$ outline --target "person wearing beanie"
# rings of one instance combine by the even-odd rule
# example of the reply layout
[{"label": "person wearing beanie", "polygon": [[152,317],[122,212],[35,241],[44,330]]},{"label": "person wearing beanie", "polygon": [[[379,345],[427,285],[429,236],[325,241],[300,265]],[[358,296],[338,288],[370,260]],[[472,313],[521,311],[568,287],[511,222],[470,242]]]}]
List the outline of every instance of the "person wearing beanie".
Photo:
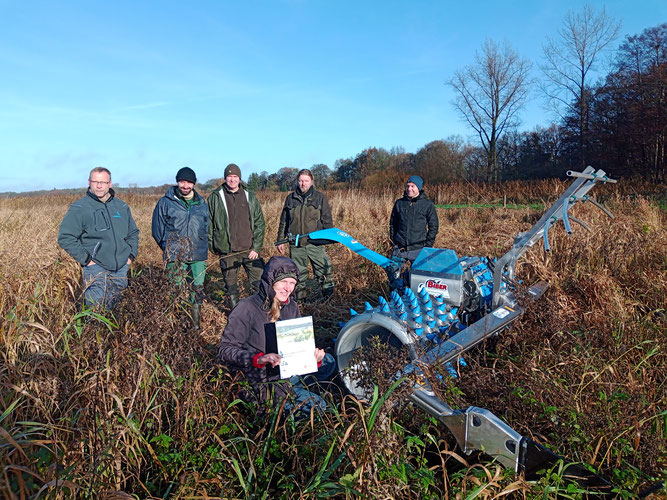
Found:
[{"label": "person wearing beanie", "polygon": [[411,183],[415,185],[417,187],[418,191],[421,191],[423,187],[423,180],[420,176],[414,175],[413,175],[408,178],[407,183]]},{"label": "person wearing beanie", "polygon": [[390,239],[393,245],[392,257],[396,257],[409,260],[413,263],[423,247],[433,247],[439,226],[437,213],[433,202],[425,196],[423,189],[423,179],[415,174],[408,178],[403,197],[395,202],[390,219]]},{"label": "person wearing beanie", "polygon": [[176,179],[177,183],[182,180],[188,181],[190,183],[194,185],[197,181],[195,173],[191,168],[187,167],[183,167],[178,171],[176,175]]},{"label": "person wearing beanie", "polygon": [[[232,373],[242,373],[248,387],[241,392],[241,398],[249,402],[263,403],[270,400],[277,408],[286,397],[285,410],[289,412],[295,410],[307,412],[313,407],[326,408],[324,400],[304,387],[300,377],[293,377],[287,380],[280,380],[279,370],[270,370],[279,366],[282,357],[277,352],[268,352],[266,339],[268,327],[272,323],[301,317],[299,306],[294,299],[294,291],[300,279],[298,268],[292,260],[283,256],[274,256],[266,263],[257,292],[253,295],[240,301],[230,314],[219,343],[217,356],[218,360],[228,366]],[[336,364],[333,356],[322,349],[316,348],[314,354],[319,369],[312,377],[321,382],[326,380],[334,373]]]},{"label": "person wearing beanie", "polygon": [[[314,188],[312,171],[304,169],[297,174],[296,189],[286,197],[280,220],[277,240],[286,239],[288,233],[303,235],[319,230],[333,228],[332,212],[328,201],[325,195]],[[296,290],[296,300],[302,300],[306,298],[306,292],[305,281],[308,275],[308,267],[309,261],[313,269],[313,274],[320,284],[323,300],[331,296],[334,290],[334,285],[330,277],[332,266],[324,246],[314,245],[307,241],[297,246],[290,245],[289,250],[290,257],[296,263],[303,278]],[[277,246],[281,254],[284,253],[285,244],[281,244]]]},{"label": "person wearing beanie", "polygon": [[245,270],[253,293],[257,291],[265,263],[260,256],[263,245],[265,226],[265,221],[260,204],[255,194],[247,189],[247,185],[241,181],[241,171],[237,164],[230,163],[224,170],[225,181],[209,195],[207,200],[211,224],[208,231],[208,246],[212,252],[220,257],[220,266],[224,283],[224,290],[229,308],[233,309],[239,301],[238,273],[242,266]]},{"label": "person wearing beanie", "polygon": [[163,256],[170,278],[176,285],[180,285],[185,281],[190,289],[191,314],[194,330],[198,331],[200,327],[200,314],[204,294],[203,290],[208,252],[207,236],[209,225],[209,210],[204,198],[195,191],[196,177],[195,173],[190,167],[183,167],[176,174],[177,186],[171,186],[166,193],[158,202],[153,212],[152,223],[152,236],[163,251]]},{"label": "person wearing beanie", "polygon": [[224,171],[224,175],[225,179],[230,175],[234,175],[240,179],[242,177],[240,169],[236,164],[231,163],[226,167]]}]

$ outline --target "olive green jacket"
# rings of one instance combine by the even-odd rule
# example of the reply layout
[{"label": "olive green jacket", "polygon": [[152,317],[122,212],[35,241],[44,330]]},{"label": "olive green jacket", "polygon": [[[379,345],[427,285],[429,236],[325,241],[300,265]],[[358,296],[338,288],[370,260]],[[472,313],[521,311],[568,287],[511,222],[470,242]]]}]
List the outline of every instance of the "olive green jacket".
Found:
[{"label": "olive green jacket", "polygon": [[[208,243],[210,251],[218,255],[230,253],[230,248],[229,221],[224,193],[224,188],[225,182],[210,194],[207,200],[210,218],[210,222],[208,232]],[[262,250],[265,230],[265,222],[260,203],[254,193],[247,190],[246,185],[242,183],[239,188],[245,193],[248,203],[250,214],[250,227],[253,234],[253,240],[251,248],[259,254]]]},{"label": "olive green jacket", "polygon": [[332,228],[333,224],[331,209],[326,196],[321,192],[316,190],[312,187],[305,193],[301,193],[298,188],[287,196],[280,219],[278,233],[278,240],[285,238],[288,233],[304,235],[318,230]]}]

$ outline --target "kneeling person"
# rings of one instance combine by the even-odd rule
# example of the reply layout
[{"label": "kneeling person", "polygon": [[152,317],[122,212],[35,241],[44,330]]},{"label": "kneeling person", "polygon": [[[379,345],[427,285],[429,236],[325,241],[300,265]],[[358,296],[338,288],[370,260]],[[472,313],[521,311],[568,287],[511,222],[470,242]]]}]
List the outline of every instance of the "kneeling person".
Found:
[{"label": "kneeling person", "polygon": [[[292,297],[293,292],[299,280],[299,271],[294,262],[287,257],[275,256],[268,261],[262,275],[258,293],[240,301],[231,313],[221,338],[218,349],[218,358],[232,370],[242,372],[250,385],[250,390],[241,395],[246,401],[267,402],[273,389],[274,398],[273,402],[276,406],[285,397],[292,398],[285,407],[307,410],[314,406],[324,408],[325,404],[322,399],[304,388],[297,377],[293,377],[288,381],[279,382],[279,374],[268,375],[266,365],[277,367],[282,359],[277,353],[266,353],[266,327],[269,323],[301,317],[299,307]],[[334,357],[317,348],[314,353],[319,368],[315,377],[322,382],[332,375],[335,368]]]}]

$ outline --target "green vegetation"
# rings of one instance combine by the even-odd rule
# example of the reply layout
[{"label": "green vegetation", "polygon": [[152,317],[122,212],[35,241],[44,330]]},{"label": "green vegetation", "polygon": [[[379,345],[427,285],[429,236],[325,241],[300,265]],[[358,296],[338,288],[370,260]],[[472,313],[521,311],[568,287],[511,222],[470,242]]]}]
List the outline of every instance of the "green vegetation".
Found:
[{"label": "green vegetation", "polygon": [[530,208],[530,209],[539,211],[544,210],[544,205],[535,203],[526,205],[516,204],[507,204],[497,203],[493,204],[489,203],[474,203],[472,204],[442,204],[436,205],[437,208],[448,209],[475,208],[475,209],[496,208],[504,208],[512,210],[518,210]]}]

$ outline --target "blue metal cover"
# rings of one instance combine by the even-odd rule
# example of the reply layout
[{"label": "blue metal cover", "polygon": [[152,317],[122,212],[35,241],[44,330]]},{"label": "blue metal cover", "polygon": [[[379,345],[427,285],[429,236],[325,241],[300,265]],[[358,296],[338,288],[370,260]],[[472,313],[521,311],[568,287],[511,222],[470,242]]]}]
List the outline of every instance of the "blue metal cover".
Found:
[{"label": "blue metal cover", "polygon": [[444,273],[459,276],[463,275],[463,269],[454,250],[448,249],[439,249],[426,247],[421,250],[412,266],[412,271],[420,271],[424,273]]}]

